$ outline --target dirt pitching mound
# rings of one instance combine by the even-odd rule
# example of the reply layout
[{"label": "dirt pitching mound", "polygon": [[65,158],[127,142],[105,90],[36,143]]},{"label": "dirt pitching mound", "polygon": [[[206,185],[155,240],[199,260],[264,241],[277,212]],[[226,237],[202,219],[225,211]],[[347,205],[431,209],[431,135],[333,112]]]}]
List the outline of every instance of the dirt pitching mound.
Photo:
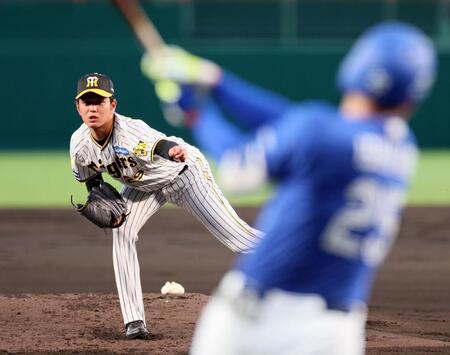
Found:
[{"label": "dirt pitching mound", "polygon": [[[33,354],[187,354],[196,320],[211,291],[232,263],[234,255],[223,247],[197,222],[190,216],[178,209],[163,209],[147,223],[141,232],[138,247],[147,320],[152,336],[147,340],[126,340],[112,270],[111,237],[87,222],[70,210],[0,211],[0,299],[0,353]],[[367,354],[450,354],[450,256],[450,208],[407,208],[399,238],[390,256],[378,275],[370,305],[367,326]],[[188,293],[181,298],[162,298],[159,292],[165,281],[176,281],[182,283]],[[239,209],[238,213],[251,223],[257,213],[257,209]]]}]

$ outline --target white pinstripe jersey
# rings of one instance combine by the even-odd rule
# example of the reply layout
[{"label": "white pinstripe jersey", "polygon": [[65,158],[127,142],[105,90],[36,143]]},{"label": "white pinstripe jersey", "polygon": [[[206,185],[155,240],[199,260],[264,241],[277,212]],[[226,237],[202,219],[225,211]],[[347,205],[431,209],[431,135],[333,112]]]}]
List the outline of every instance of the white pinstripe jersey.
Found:
[{"label": "white pinstripe jersey", "polygon": [[74,176],[79,182],[84,182],[98,173],[106,172],[115,179],[130,187],[145,191],[155,191],[165,186],[175,178],[186,164],[169,160],[154,154],[154,150],[157,142],[167,137],[164,134],[150,127],[141,120],[130,118],[116,113],[113,128],[110,135],[101,147],[93,138],[88,127],[83,123],[78,130],[72,134],[70,145],[71,165]]}]

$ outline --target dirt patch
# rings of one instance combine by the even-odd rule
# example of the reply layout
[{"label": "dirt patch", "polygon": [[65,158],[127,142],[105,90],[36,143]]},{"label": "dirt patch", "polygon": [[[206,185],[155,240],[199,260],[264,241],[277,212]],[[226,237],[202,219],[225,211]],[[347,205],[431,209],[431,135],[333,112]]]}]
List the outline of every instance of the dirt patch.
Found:
[{"label": "dirt patch", "polygon": [[155,294],[146,294],[144,301],[150,318],[149,325],[151,336],[149,340],[129,340],[124,337],[124,331],[117,298],[115,294],[24,294],[20,296],[0,296],[1,330],[1,350],[8,352],[31,354],[137,354],[145,353],[156,354],[185,354],[192,335],[195,319],[202,306],[207,301],[207,296],[199,294],[187,294],[184,298],[172,299],[164,298]]},{"label": "dirt patch", "polygon": [[[130,341],[124,338],[124,330],[115,289],[111,255],[111,237],[68,210],[0,211],[0,353],[35,354],[187,354],[196,319],[210,292],[233,260],[233,255],[210,236],[204,228],[191,217],[179,209],[163,209],[147,223],[142,231],[138,246],[147,317],[152,336],[149,340]],[[406,211],[399,239],[377,279],[371,301],[367,330],[368,354],[450,354],[450,233],[450,208],[410,208]],[[167,299],[160,296],[159,290],[166,281],[177,281],[184,285],[188,294],[180,299]],[[256,209],[240,209],[238,213],[251,223],[257,213]]]}]

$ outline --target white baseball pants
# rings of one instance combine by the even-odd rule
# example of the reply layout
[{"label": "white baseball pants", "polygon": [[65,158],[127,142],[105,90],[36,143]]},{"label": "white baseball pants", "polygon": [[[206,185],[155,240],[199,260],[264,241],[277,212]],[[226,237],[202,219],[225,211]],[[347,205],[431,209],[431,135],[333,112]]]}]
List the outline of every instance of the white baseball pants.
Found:
[{"label": "white baseball pants", "polygon": [[326,308],[324,300],[319,295],[303,295],[277,290],[270,291],[261,298],[244,290],[243,274],[235,272],[229,272],[223,279],[218,290],[205,307],[197,324],[190,353],[192,355],[331,355],[364,355],[365,337],[364,330],[366,315],[365,308],[357,312],[346,313],[341,311],[333,311]]},{"label": "white baseball pants", "polygon": [[129,214],[125,223],[119,228],[113,230],[113,262],[121,309],[125,324],[135,320],[145,320],[145,316],[138,258],[135,244],[138,239],[138,233],[147,220],[167,202],[171,202],[187,211],[197,218],[216,238],[234,252],[246,252],[253,249],[262,236],[261,232],[251,227],[238,216],[217,186],[212,175],[206,159],[196,150],[191,150],[189,154],[189,167],[171,183],[160,190],[152,192],[141,191],[128,187],[124,187],[122,194],[128,204]]}]

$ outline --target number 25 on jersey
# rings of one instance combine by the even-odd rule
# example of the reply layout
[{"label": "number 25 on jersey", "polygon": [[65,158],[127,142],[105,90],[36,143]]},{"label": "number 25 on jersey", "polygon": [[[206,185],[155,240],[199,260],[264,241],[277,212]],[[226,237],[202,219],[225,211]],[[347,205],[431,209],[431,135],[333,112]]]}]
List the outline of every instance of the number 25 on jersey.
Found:
[{"label": "number 25 on jersey", "polygon": [[345,197],[346,203],[331,219],[322,236],[321,247],[327,252],[351,260],[359,260],[370,267],[375,267],[383,261],[393,243],[399,227],[399,211],[402,206],[404,193],[402,187],[389,186],[369,178],[361,178],[353,182],[347,190]]}]

